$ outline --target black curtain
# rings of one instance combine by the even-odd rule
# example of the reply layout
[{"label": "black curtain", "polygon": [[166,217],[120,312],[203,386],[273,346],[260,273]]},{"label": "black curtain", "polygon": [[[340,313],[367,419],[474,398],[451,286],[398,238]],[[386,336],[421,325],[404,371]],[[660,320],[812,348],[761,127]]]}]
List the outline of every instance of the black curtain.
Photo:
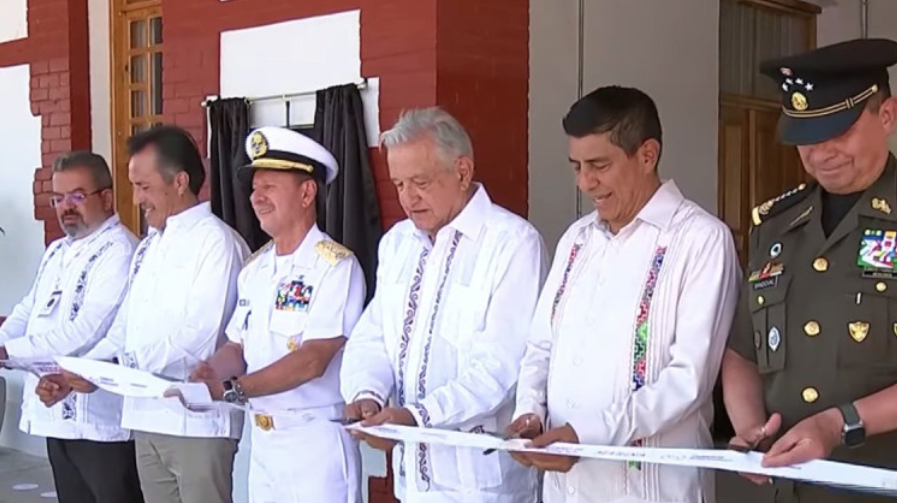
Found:
[{"label": "black curtain", "polygon": [[240,183],[236,177],[236,169],[250,162],[245,150],[245,140],[249,133],[249,105],[244,98],[228,98],[214,101],[209,105],[209,118],[211,130],[210,202],[213,213],[235,229],[246,241],[252,251],[256,251],[267,242],[268,238],[261,229],[249,200],[250,188]]},{"label": "black curtain", "polygon": [[343,244],[355,253],[364,271],[367,284],[367,301],[374,293],[377,262],[377,248],[382,232],[380,216],[367,142],[362,101],[358,87],[354,84],[347,84],[318,91],[316,95],[316,107],[314,131],[317,140],[333,154],[339,164],[339,176],[320,195],[318,202],[318,222],[320,227],[335,240]]}]

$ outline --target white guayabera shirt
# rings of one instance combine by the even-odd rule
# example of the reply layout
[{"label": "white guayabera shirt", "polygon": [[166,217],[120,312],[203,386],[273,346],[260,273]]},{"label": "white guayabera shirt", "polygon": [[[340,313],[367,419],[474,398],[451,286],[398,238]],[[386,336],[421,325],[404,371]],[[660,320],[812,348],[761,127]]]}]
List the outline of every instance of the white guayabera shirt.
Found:
[{"label": "white guayabera shirt", "polygon": [[[132,264],[130,289],[108,334],[86,357],[97,359],[119,357],[122,364],[177,380],[185,380],[199,363],[211,357],[226,340],[225,327],[235,309],[237,298],[237,278],[249,250],[242,238],[229,226],[212,214],[208,203],[203,203],[168,218],[164,232],[153,229],[137,248]],[[235,409],[231,412],[221,409],[199,412],[187,410],[176,397],[163,399],[125,397],[122,426],[133,430],[187,437],[219,437],[240,438],[244,414]]]},{"label": "white guayabera shirt", "polygon": [[[348,403],[367,396],[383,404],[389,398],[412,411],[419,426],[474,432],[503,432],[510,422],[516,381],[532,313],[547,264],[542,238],[528,222],[491,202],[484,187],[480,186],[461,213],[437,234],[434,243],[407,219],[393,227],[380,242],[376,294],[348,340],[341,375],[342,393]],[[515,463],[504,451],[484,456],[481,450],[411,443],[398,446],[394,458],[397,496],[407,503],[464,501],[468,503],[526,503],[536,501],[536,473]]]},{"label": "white guayabera shirt", "polygon": [[[51,359],[55,356],[81,356],[103,338],[112,323],[126,292],[129,266],[138,239],[120,223],[118,216],[113,216],[89,236],[80,239],[62,238],[51,243],[44,255],[32,288],[0,328],[0,344],[5,346],[10,359]],[[102,390],[89,394],[73,393],[52,407],[46,408],[35,393],[38,377],[29,374],[24,381],[22,412],[20,428],[24,433],[52,438],[103,441],[121,441],[130,438],[130,432],[120,426],[122,403],[121,397]]]},{"label": "white guayabera shirt", "polygon": [[[574,223],[561,239],[547,282],[538,302],[519,381],[515,417],[528,413],[540,415],[548,428],[571,424],[584,444],[657,447],[711,448],[712,394],[735,309],[741,273],[731,233],[723,223],[683,197],[672,181],[665,182],[633,221],[613,236],[595,212]],[[582,459],[567,473],[548,472],[544,482],[545,503],[666,502],[715,502],[712,473],[690,468]]]}]

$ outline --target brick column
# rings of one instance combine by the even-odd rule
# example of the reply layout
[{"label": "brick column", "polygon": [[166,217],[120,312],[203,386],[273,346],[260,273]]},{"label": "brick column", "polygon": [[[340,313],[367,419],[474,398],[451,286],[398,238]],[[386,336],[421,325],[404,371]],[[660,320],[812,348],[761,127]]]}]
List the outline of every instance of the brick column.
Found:
[{"label": "brick column", "polygon": [[528,210],[528,124],[529,60],[529,0],[439,0],[437,15],[437,103],[452,113],[465,125],[472,137],[476,161],[476,178],[484,182],[494,201],[525,217]]},{"label": "brick column", "polygon": [[31,60],[31,106],[33,115],[42,117],[42,166],[36,170],[34,187],[35,201],[35,218],[44,222],[46,243],[62,236],[54,211],[49,206],[50,181],[52,164],[59,155],[71,150],[91,148],[89,85],[88,13],[86,0],[29,0],[28,9],[29,39],[28,44]]}]

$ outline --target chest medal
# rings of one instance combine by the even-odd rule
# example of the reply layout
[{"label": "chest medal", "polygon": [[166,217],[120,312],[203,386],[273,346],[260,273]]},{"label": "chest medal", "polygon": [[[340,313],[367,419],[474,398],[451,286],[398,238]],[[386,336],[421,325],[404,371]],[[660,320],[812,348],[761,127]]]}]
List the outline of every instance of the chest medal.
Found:
[{"label": "chest medal", "polygon": [[863,276],[867,277],[888,278],[897,278],[897,271],[895,271],[895,262],[897,262],[897,230],[886,230],[866,229],[863,234],[857,259],[857,264],[863,271]]}]

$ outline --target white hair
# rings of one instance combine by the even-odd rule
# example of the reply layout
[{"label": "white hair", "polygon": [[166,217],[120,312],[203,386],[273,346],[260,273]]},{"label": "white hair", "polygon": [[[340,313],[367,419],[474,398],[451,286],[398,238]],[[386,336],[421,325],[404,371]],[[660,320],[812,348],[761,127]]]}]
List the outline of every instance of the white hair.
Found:
[{"label": "white hair", "polygon": [[382,133],[380,137],[380,147],[389,148],[416,140],[427,134],[443,158],[449,166],[460,157],[467,157],[473,160],[473,148],[469,135],[457,119],[439,107],[427,107],[407,110],[403,111],[396,123],[391,129]]}]

